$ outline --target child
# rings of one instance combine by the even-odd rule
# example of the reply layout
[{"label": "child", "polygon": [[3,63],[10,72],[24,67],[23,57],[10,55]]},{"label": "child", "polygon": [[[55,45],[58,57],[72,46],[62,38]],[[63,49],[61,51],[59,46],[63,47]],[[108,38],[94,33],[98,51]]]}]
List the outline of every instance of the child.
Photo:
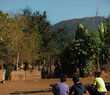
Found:
[{"label": "child", "polygon": [[53,87],[52,88],[54,95],[69,95],[69,88],[67,84],[66,85],[67,77],[68,76],[63,75],[62,77],[61,75],[60,82],[60,83],[53,84],[49,85]]},{"label": "child", "polygon": [[73,92],[75,93],[73,95],[83,95],[85,92],[86,94],[86,90],[83,84],[79,82],[79,77],[76,75],[77,76],[73,76],[72,81],[73,79],[74,84],[71,88],[69,94],[70,95],[72,95],[72,93]]}]

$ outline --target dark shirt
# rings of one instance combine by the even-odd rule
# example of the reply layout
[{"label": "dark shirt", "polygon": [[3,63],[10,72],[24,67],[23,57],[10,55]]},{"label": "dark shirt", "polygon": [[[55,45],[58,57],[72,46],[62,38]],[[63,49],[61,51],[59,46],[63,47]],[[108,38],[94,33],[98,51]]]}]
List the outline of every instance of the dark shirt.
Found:
[{"label": "dark shirt", "polygon": [[87,92],[86,91],[86,90],[83,84],[81,83],[76,83],[76,84],[72,86],[70,90],[69,95],[72,95],[72,92],[74,92],[74,95],[82,95]]}]

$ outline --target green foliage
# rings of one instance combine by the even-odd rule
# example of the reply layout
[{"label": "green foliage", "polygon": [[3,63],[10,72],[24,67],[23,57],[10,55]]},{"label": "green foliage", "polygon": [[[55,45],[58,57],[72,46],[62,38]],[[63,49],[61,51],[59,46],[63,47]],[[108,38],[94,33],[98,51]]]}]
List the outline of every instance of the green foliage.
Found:
[{"label": "green foliage", "polygon": [[79,24],[75,34],[75,39],[83,39],[84,37],[90,35],[88,33],[88,29],[84,28],[85,27],[81,24]]},{"label": "green foliage", "polygon": [[10,80],[11,78],[11,72],[14,61],[13,60],[15,57],[14,51],[11,49],[10,49],[8,45],[9,45],[9,43],[5,41],[1,40],[0,43],[0,62],[2,66],[3,64],[3,68],[6,69],[6,73],[5,77],[6,75],[6,80]]},{"label": "green foliage", "polygon": [[107,63],[108,56],[109,44],[107,38],[108,35],[107,28],[106,26],[105,28],[102,22],[101,25],[98,26],[98,31],[100,35],[99,36],[100,40],[101,38],[101,42],[102,46],[101,44],[101,50],[99,52],[99,62],[102,64]]},{"label": "green foliage", "polygon": [[[92,74],[94,65],[95,64],[97,60],[95,59],[99,58],[100,63],[103,63],[107,61],[108,51],[110,44],[109,45],[110,38],[109,33],[110,35],[109,29],[110,31],[110,19],[108,18],[107,20],[106,27],[105,27],[102,22],[101,25],[98,25],[98,32],[95,32],[96,30],[95,28],[97,24],[99,24],[99,22],[103,20],[102,17],[96,18],[98,17],[89,18],[85,18],[81,20],[82,24],[79,23],[79,20],[76,19],[74,23],[76,22],[75,26],[71,25],[71,29],[66,29],[66,26],[70,26],[68,24],[64,27],[61,27],[57,29],[53,30],[52,26],[48,20],[47,21],[47,16],[45,10],[43,14],[41,14],[38,12],[32,12],[31,9],[28,8],[24,9],[22,14],[14,15],[14,17],[10,17],[10,15],[1,11],[0,12],[0,61],[1,65],[5,64],[7,68],[7,79],[10,79],[10,74],[12,69],[20,65],[19,63],[29,63],[25,65],[28,69],[28,65],[32,64],[34,66],[37,64],[42,64],[47,67],[46,68],[50,70],[48,73],[52,73],[50,69],[51,65],[55,65],[55,72],[59,77],[61,73],[66,73],[70,78],[73,74],[77,72],[77,69],[79,69],[79,74],[82,76],[87,76],[91,74]],[[90,24],[94,31],[94,29],[95,29],[94,33],[91,34],[87,31],[91,31],[89,30]],[[85,26],[88,28],[84,28],[86,21],[91,21]],[[74,33],[74,40],[68,35],[71,35],[72,37]],[[74,30],[76,29],[75,34],[74,32],[73,34]],[[94,19],[96,21],[93,23]],[[72,29],[72,33],[71,32],[70,34],[71,30]]]},{"label": "green foliage", "polygon": [[87,76],[91,74],[92,74],[93,70],[93,66],[94,66],[93,64],[95,60],[95,59],[98,55],[98,51],[102,50],[101,49],[102,44],[100,39],[99,36],[98,31],[95,35],[95,32],[94,34],[90,34],[86,31],[88,30],[84,28],[83,25],[80,24],[78,27],[78,28],[75,34],[76,34],[75,36],[75,40],[73,40],[71,44],[70,45],[70,46],[65,47],[64,51],[63,49],[62,58],[62,64],[64,72],[68,70],[69,68],[68,74],[70,75],[75,73],[76,71],[77,73],[77,69],[78,67],[79,71],[80,76]]},{"label": "green foliage", "polygon": [[107,32],[106,39],[110,49],[110,17],[108,17],[106,21],[107,25],[107,29],[106,30]]},{"label": "green foliage", "polygon": [[87,61],[86,59],[86,64],[84,68],[83,69],[83,76],[85,76],[85,77],[93,74],[94,65],[93,62],[93,58],[92,60],[88,59]]}]

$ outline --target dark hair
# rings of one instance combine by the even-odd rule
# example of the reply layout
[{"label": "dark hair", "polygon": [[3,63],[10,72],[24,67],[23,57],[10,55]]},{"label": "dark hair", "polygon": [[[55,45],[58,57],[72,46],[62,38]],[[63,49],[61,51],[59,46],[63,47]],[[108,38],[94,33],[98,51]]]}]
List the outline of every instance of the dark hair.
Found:
[{"label": "dark hair", "polygon": [[95,75],[96,77],[100,77],[101,73],[102,72],[95,72]]},{"label": "dark hair", "polygon": [[79,80],[79,76],[75,75],[75,77],[74,75],[72,79],[74,83],[77,83]]},{"label": "dark hair", "polygon": [[60,80],[62,82],[68,81],[67,80],[67,76],[65,75],[61,75]]}]

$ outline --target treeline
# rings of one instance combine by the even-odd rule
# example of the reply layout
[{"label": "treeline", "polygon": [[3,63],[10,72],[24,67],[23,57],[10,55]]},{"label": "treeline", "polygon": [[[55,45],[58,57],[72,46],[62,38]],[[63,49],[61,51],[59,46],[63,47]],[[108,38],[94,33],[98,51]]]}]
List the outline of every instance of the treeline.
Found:
[{"label": "treeline", "polygon": [[9,72],[13,70],[19,70],[23,64],[25,70],[34,68],[37,65],[42,66],[42,77],[45,78],[58,77],[63,73],[67,74],[70,77],[77,72],[78,72],[78,74],[82,76],[86,76],[92,74],[93,70],[94,67],[97,62],[98,66],[98,69],[100,69],[100,64],[106,64],[108,60],[109,49],[110,45],[110,19],[109,17],[106,21],[106,27],[105,25],[104,27],[102,22],[98,27],[98,31],[92,34],[88,33],[88,30],[84,28],[85,27],[81,24],[79,25],[75,33],[75,35],[74,39],[68,39],[66,38],[66,34],[68,31],[64,28],[59,29],[54,31],[51,24],[47,19],[46,11],[42,14],[37,11],[38,12],[32,12],[31,9],[27,8],[23,10],[21,14],[16,14],[12,17],[7,13],[0,11],[0,61],[1,69],[5,68]]}]

